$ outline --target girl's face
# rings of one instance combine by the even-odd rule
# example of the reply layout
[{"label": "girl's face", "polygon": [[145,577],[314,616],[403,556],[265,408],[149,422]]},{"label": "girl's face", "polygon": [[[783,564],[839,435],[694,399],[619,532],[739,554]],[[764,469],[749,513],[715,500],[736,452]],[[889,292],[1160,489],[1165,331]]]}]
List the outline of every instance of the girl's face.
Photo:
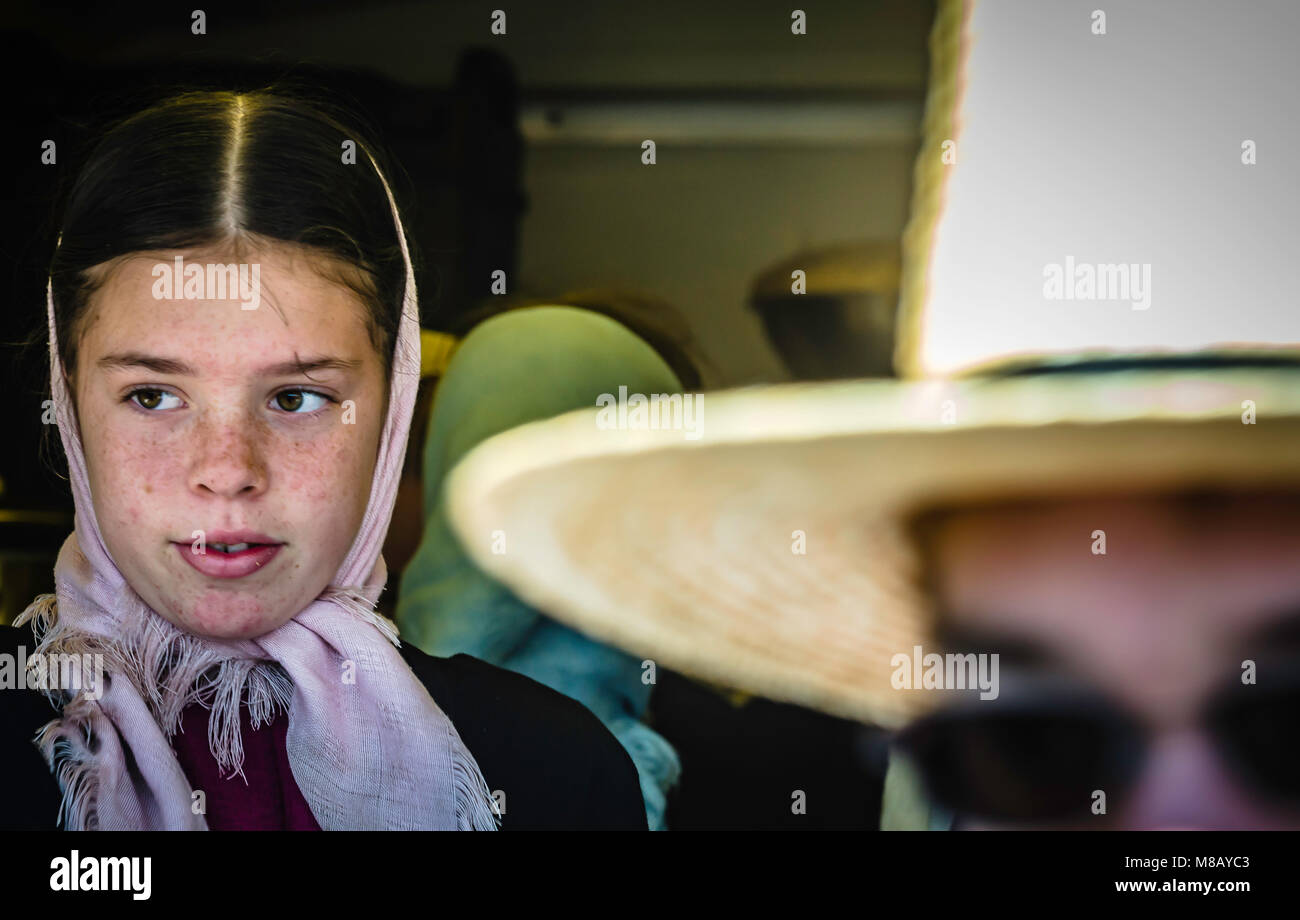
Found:
[{"label": "girl's face", "polygon": [[361,299],[313,271],[312,262],[288,247],[270,247],[253,258],[260,267],[260,299],[253,310],[244,308],[237,292],[215,299],[157,299],[155,267],[182,255],[186,265],[223,262],[191,253],[164,253],[126,260],[93,297],[85,318],[73,384],[95,512],[109,553],[129,583],[153,610],[192,634],[229,639],[258,637],[281,626],[319,595],[334,577],[357,533],[368,501],[386,409],[386,383],[381,359],[371,343]]}]

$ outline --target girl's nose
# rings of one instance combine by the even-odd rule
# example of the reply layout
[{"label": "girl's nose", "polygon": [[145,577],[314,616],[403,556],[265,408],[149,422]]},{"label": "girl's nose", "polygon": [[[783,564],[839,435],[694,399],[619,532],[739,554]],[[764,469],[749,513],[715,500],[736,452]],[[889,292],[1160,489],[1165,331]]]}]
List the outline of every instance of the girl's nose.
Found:
[{"label": "girl's nose", "polygon": [[259,494],[265,490],[268,478],[264,455],[263,439],[253,423],[244,420],[225,424],[208,423],[199,428],[197,451],[190,471],[190,489],[229,498]]}]

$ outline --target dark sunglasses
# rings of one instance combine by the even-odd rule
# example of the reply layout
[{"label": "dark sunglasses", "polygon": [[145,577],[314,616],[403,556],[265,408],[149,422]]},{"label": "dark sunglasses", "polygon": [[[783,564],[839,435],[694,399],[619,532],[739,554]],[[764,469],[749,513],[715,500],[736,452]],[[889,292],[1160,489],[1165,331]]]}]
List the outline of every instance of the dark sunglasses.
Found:
[{"label": "dark sunglasses", "polygon": [[[911,724],[896,736],[895,745],[917,765],[932,800],[953,812],[1005,823],[1064,822],[1092,817],[1093,790],[1105,790],[1109,812],[1131,792],[1146,758],[1149,731],[1140,719],[1106,695],[1074,678],[1016,671],[1002,676],[997,700],[980,700],[976,692]],[[1258,683],[1247,686],[1234,674],[1202,707],[1199,719],[1229,767],[1242,782],[1262,794],[1300,806],[1300,658],[1276,662],[1258,661]]]}]

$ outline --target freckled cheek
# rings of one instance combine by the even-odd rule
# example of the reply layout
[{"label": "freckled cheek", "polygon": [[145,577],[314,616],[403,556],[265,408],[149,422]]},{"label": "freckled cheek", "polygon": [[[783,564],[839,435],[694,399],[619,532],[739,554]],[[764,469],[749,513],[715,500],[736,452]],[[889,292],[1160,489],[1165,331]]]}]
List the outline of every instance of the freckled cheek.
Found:
[{"label": "freckled cheek", "polygon": [[314,508],[313,514],[322,517],[332,516],[336,518],[359,502],[363,509],[369,494],[372,477],[375,446],[362,444],[364,433],[353,426],[342,426],[322,439],[296,443],[285,457],[281,471],[287,489],[301,506]]},{"label": "freckled cheek", "polygon": [[134,526],[144,524],[156,517],[160,499],[171,491],[181,470],[174,453],[155,441],[116,435],[101,439],[86,437],[84,447],[92,493],[97,515],[103,525],[113,521]]}]

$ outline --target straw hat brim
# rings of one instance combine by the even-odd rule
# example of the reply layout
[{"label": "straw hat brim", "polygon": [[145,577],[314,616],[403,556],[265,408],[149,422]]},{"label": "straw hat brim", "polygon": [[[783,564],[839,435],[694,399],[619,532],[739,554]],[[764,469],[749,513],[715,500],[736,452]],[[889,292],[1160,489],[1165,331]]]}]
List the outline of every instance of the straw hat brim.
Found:
[{"label": "straw hat brim", "polygon": [[929,606],[916,584],[916,561],[903,524],[915,510],[970,500],[1188,488],[1254,489],[1300,485],[1300,371],[1283,369],[1207,371],[1137,370],[938,382],[863,381],[772,386],[703,394],[698,440],[683,430],[601,429],[595,407],[516,428],[480,444],[451,472],[445,496],[451,525],[475,562],[529,603],[596,639],[695,677],[891,728],[934,705],[933,694],[892,687],[893,656],[931,643]]}]

